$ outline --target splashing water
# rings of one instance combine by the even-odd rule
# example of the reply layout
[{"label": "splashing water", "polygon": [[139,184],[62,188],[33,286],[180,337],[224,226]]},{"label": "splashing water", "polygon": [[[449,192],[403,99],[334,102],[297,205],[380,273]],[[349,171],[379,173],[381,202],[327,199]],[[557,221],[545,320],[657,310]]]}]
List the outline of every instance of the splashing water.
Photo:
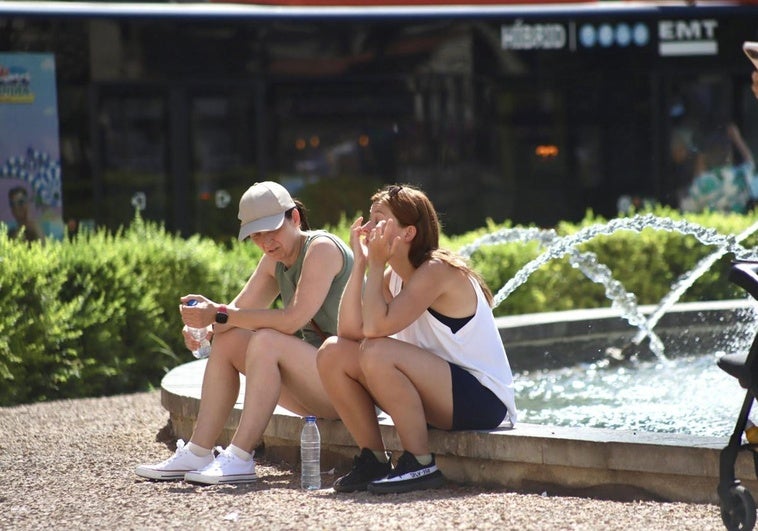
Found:
[{"label": "splashing water", "polygon": [[[648,214],[626,218],[618,218],[603,224],[596,224],[584,228],[572,235],[561,237],[553,230],[530,228],[507,228],[484,236],[461,249],[461,254],[468,257],[481,246],[515,242],[527,243],[534,240],[547,249],[539,256],[522,267],[494,296],[494,307],[500,304],[542,266],[552,260],[569,255],[569,262],[591,280],[604,286],[606,295],[614,309],[620,310],[622,318],[640,330],[633,341],[638,344],[647,336],[650,340],[650,350],[661,360],[666,360],[663,344],[653,329],[662,316],[700,276],[704,274],[718,259],[728,253],[733,253],[738,260],[756,260],[758,255],[754,249],[748,250],[739,243],[758,229],[758,221],[739,235],[724,235],[715,230],[684,220],[675,220]],[[611,271],[606,265],[599,262],[596,255],[590,252],[581,253],[577,250],[578,246],[600,235],[609,235],[620,230],[630,230],[638,233],[647,228],[679,233],[692,236],[705,245],[716,246],[717,250],[699,262],[694,269],[684,275],[676,282],[651,315],[647,317],[639,310],[635,295],[626,291],[622,284],[612,277]]]},{"label": "splashing water", "polygon": [[[613,278],[610,269],[605,265],[598,262],[597,254],[590,252],[581,253],[573,247],[568,250],[571,265],[577,268],[588,278],[594,282],[604,284],[606,296],[616,305],[624,309],[623,314],[633,326],[645,326],[645,317],[637,307],[635,295],[626,291],[622,284]],[[542,248],[549,245],[560,239],[555,230],[549,229],[523,228],[508,228],[482,237],[461,250],[461,254],[468,257],[481,246],[515,242],[526,243],[536,240]],[[495,302],[495,306],[501,303],[509,293]],[[655,344],[660,344],[660,340],[656,338]],[[525,282],[531,272],[524,277]]]},{"label": "splashing water", "polygon": [[[706,272],[723,256],[728,252],[727,246],[722,246],[716,251],[700,260],[692,270],[681,276],[677,280],[671,287],[670,291],[665,295],[656,308],[649,316],[646,323],[647,328],[652,330],[666,311],[670,309],[696,280]],[[756,222],[735,237],[734,242],[737,244],[745,239],[758,230],[758,222]],[[644,338],[644,332],[641,331],[632,339],[635,344],[639,345]]]}]

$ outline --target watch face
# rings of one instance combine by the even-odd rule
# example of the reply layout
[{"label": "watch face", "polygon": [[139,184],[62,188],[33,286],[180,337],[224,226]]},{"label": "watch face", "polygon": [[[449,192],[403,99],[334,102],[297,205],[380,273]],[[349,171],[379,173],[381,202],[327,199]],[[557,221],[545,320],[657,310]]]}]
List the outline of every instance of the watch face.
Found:
[{"label": "watch face", "polygon": [[226,313],[218,312],[216,315],[216,322],[222,324],[226,323],[228,319],[228,314]]}]

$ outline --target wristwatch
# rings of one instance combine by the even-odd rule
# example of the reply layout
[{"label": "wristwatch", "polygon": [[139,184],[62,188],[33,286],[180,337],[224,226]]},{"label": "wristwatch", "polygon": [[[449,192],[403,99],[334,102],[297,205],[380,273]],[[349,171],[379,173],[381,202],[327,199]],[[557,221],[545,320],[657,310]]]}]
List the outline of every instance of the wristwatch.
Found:
[{"label": "wristwatch", "polygon": [[229,317],[227,307],[226,305],[219,305],[215,318],[215,322],[221,324],[227,323]]}]

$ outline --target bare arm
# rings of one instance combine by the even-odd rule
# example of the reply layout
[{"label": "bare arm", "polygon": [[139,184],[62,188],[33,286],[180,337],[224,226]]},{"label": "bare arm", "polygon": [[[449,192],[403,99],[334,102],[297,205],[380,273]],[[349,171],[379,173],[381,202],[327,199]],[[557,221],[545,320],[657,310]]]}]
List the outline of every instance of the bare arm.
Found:
[{"label": "bare arm", "polygon": [[[444,310],[447,301],[452,301],[462,294],[470,293],[475,303],[475,295],[468,281],[461,285],[456,285],[458,278],[466,277],[447,264],[435,260],[426,262],[413,272],[409,279],[404,280],[403,288],[394,298],[386,296],[383,287],[387,284],[382,280],[381,286],[371,280],[371,271],[369,271],[364,299],[364,334],[368,337],[383,337],[399,332],[414,322],[430,307],[434,307],[446,314],[452,315],[452,312]],[[463,305],[456,302],[457,306]]]},{"label": "bare arm", "polygon": [[364,270],[359,266],[354,265],[340,301],[337,333],[341,337],[358,341],[363,338],[362,327],[361,299],[364,276]]},{"label": "bare arm", "polygon": [[364,230],[363,217],[358,217],[351,226],[350,233],[350,244],[354,257],[353,265],[350,276],[343,292],[340,302],[337,332],[339,336],[355,340],[363,339],[362,332],[361,298],[366,266],[366,250],[363,241]]},{"label": "bare arm", "polygon": [[[226,327],[232,326],[254,330],[262,328],[269,328],[290,334],[300,329],[310,321],[323,303],[331,286],[331,282],[343,266],[343,257],[335,243],[326,238],[317,238],[310,245],[304,259],[302,272],[293,299],[289,305],[282,309],[263,308],[258,304],[267,299],[271,302],[278,292],[274,274],[275,261],[265,256],[243,290],[233,301],[234,306],[229,308],[229,318]],[[181,306],[183,320],[188,326],[202,327],[213,322],[219,305],[202,296],[190,295],[182,298],[183,303],[193,297],[205,303],[193,307]]]},{"label": "bare arm", "polygon": [[236,297],[231,301],[230,306],[239,308],[262,309],[269,308],[279,294],[279,289],[275,277],[275,270],[276,262],[264,253],[255,270]]},{"label": "bare arm", "polygon": [[395,333],[407,327],[438,300],[448,289],[451,266],[435,260],[423,263],[420,267],[415,269],[409,264],[403,276],[403,288],[398,295],[393,298],[389,290],[389,271],[386,267],[390,259],[397,253],[408,252],[403,245],[401,236],[395,235],[394,224],[392,219],[378,223],[369,233],[367,239],[367,254],[368,270],[363,298],[362,314],[363,318],[363,332],[366,337],[384,337]]}]

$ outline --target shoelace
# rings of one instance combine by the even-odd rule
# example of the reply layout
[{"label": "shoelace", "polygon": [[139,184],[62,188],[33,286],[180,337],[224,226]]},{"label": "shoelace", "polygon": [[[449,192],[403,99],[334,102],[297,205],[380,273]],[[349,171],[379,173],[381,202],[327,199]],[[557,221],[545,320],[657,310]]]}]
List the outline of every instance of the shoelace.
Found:
[{"label": "shoelace", "polygon": [[157,465],[157,467],[163,467],[171,465],[174,460],[181,455],[182,451],[185,447],[185,443],[182,439],[178,439],[176,445],[176,450],[174,454]]},{"label": "shoelace", "polygon": [[237,458],[234,454],[227,450],[222,449],[219,447],[217,447],[218,451],[218,454],[215,460],[218,464],[219,467],[224,463],[233,461]]},{"label": "shoelace", "polygon": [[[176,452],[170,457],[161,464],[170,464],[173,460],[177,458],[184,453],[184,450],[187,445],[183,439],[177,439],[176,446]],[[221,450],[222,450],[220,446],[218,446],[211,450],[211,455],[215,458],[216,455],[220,454]],[[186,451],[190,451],[188,447]],[[216,454],[213,453],[215,449]]]}]

